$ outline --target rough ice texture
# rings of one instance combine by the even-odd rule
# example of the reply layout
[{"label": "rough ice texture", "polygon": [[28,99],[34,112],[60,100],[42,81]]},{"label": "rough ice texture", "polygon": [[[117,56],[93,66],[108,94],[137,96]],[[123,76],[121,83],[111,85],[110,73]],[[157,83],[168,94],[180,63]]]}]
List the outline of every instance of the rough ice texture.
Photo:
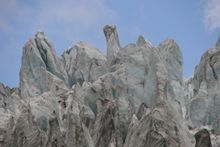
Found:
[{"label": "rough ice texture", "polygon": [[43,32],[39,32],[25,44],[23,49],[22,64],[20,72],[20,84],[18,88],[10,88],[0,83],[0,146],[3,147],[147,147],[194,147],[208,147],[212,146],[216,147],[220,146],[220,55],[219,40],[216,44],[216,47],[207,51],[202,57],[200,63],[196,68],[194,76],[187,80],[183,80],[182,71],[183,58],[179,47],[175,41],[171,39],[167,39],[157,46],[152,45],[149,41],[145,40],[143,36],[139,36],[135,44],[130,44],[124,47],[120,46],[118,34],[115,26],[106,25],[104,29],[107,45],[107,56],[105,56],[96,48],[84,42],[80,42],[62,54],[61,57],[57,57],[53,46],[45,36]]}]

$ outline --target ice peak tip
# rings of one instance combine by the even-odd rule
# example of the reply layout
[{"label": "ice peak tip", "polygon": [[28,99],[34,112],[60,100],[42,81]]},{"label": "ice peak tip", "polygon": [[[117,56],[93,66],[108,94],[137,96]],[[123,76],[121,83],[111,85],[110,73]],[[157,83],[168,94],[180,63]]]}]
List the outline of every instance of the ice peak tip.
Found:
[{"label": "ice peak tip", "polygon": [[104,33],[107,38],[109,38],[112,33],[117,33],[117,29],[115,25],[105,25],[103,29]]},{"label": "ice peak tip", "polygon": [[36,38],[45,38],[45,35],[43,31],[37,31],[37,33],[35,35]]}]

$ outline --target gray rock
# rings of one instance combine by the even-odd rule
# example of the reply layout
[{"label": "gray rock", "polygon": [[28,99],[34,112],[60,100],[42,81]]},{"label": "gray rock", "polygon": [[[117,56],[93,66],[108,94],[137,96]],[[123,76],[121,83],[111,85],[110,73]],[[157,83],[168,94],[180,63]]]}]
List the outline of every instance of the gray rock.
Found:
[{"label": "gray rock", "polygon": [[139,108],[138,113],[137,112],[136,116],[138,119],[139,120],[146,114],[150,112],[150,110],[148,106],[144,103],[142,103]]},{"label": "gray rock", "polygon": [[124,147],[135,147],[133,146],[140,147],[148,146],[151,147],[162,147],[166,146],[173,147],[179,146],[180,147],[188,147],[192,146],[191,142],[190,141],[190,136],[188,136],[186,129],[183,123],[181,123],[181,118],[178,117],[178,112],[176,115],[171,105],[165,103],[161,101],[161,103],[156,104],[156,106],[152,109],[150,113],[146,113],[142,118],[142,119],[138,121],[137,119],[131,122],[131,124],[129,128]]},{"label": "gray rock", "polygon": [[68,146],[64,143],[64,139],[61,132],[57,116],[56,115],[55,110],[52,114],[52,116],[49,120],[49,124],[48,139],[46,145],[48,147],[66,147]]},{"label": "gray rock", "polygon": [[196,143],[195,147],[212,147],[211,142],[210,135],[208,131],[209,130],[203,129],[201,130],[195,134]]},{"label": "gray rock", "polygon": [[220,135],[220,118],[218,118],[218,120],[217,118],[213,124],[213,134],[218,135]]},{"label": "gray rock", "polygon": [[123,145],[122,135],[120,131],[121,130],[120,126],[118,109],[114,101],[111,101],[107,99],[103,99],[105,100],[100,100],[97,102],[98,112],[94,126],[94,128],[92,134],[92,139],[93,137],[95,147],[104,147],[102,146],[111,147],[122,147]]}]

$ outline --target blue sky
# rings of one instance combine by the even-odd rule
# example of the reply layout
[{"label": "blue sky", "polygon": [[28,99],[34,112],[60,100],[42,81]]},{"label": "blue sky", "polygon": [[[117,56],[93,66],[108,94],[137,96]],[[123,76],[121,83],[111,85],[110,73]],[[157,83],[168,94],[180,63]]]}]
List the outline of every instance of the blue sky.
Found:
[{"label": "blue sky", "polygon": [[192,75],[195,67],[199,62],[201,55],[209,48],[214,47],[216,41],[220,34],[220,0],[120,0],[42,0],[38,0],[34,1],[26,0],[0,0],[0,82],[13,87],[19,85],[19,72],[21,64],[22,48],[26,41],[31,37],[39,30],[44,31],[47,36],[54,44],[57,54],[61,55],[63,51],[74,45],[77,41],[85,41],[100,49],[105,54],[106,50],[105,40],[102,29],[105,24],[113,24],[117,25],[120,41],[123,47],[129,43],[136,42],[138,36],[142,35],[151,42],[156,45],[167,38],[171,38],[175,40],[181,48],[184,58],[184,76],[188,77]]}]

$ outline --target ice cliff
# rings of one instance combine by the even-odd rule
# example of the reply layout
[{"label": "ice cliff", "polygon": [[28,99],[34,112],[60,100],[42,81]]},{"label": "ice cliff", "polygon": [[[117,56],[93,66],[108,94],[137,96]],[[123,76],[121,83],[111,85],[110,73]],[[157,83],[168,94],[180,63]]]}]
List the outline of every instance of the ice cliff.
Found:
[{"label": "ice cliff", "polygon": [[191,79],[183,80],[182,69],[183,59],[182,54],[178,45],[174,40],[168,39],[164,41],[157,46],[153,45],[141,35],[136,42],[123,47],[120,44],[116,26],[108,25],[104,27],[104,34],[106,38],[107,50],[107,56],[103,55],[98,49],[87,43],[83,42],[79,42],[74,46],[66,51],[59,57],[56,54],[53,45],[46,37],[43,32],[39,32],[24,45],[23,50],[22,63],[20,73],[20,83],[18,88],[10,88],[0,83],[0,146],[3,147],[195,147],[220,147],[220,44],[218,40],[215,47],[207,50],[202,57],[200,63],[196,66],[194,74]]}]

